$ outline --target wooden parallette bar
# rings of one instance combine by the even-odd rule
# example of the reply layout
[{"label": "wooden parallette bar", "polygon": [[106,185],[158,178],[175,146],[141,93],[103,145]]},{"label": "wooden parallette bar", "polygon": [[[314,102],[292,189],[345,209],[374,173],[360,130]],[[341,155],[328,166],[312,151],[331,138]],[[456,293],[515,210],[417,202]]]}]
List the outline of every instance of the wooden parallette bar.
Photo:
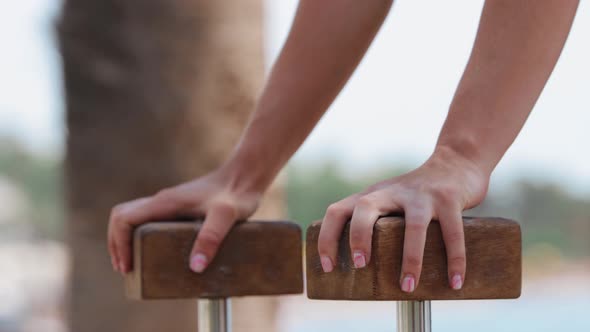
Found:
[{"label": "wooden parallette bar", "polygon": [[203,222],[152,222],[140,226],[134,231],[133,244],[134,267],[132,272],[128,273],[125,280],[127,296],[134,299],[147,299],[214,298],[257,295],[297,294],[303,291],[301,230],[299,226],[290,222],[270,222],[250,221],[236,224],[224,240],[217,255],[203,273],[197,274],[189,269],[188,263],[193,242]]},{"label": "wooden parallette bar", "polygon": [[439,223],[435,221],[431,222],[428,229],[421,278],[417,288],[413,293],[402,292],[399,285],[404,234],[404,220],[400,217],[386,217],[378,220],[374,228],[372,256],[369,265],[362,269],[355,269],[350,257],[349,236],[349,223],[346,227],[339,244],[338,258],[333,271],[329,273],[323,273],[317,249],[317,242],[321,223],[316,223],[308,228],[306,249],[307,265],[307,296],[312,299],[339,300],[451,300],[474,299],[502,299],[519,298],[521,291],[521,237],[520,226],[514,221],[498,218],[464,218],[464,225],[467,259],[467,269],[463,289],[456,291],[449,287],[445,249]]}]

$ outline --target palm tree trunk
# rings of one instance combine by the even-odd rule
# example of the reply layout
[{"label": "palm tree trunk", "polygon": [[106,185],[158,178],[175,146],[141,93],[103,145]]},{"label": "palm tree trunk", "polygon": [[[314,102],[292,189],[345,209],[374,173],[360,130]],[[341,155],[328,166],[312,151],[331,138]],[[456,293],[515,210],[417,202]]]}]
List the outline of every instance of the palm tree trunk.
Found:
[{"label": "palm tree trunk", "polygon": [[[262,6],[260,0],[207,1],[203,0],[65,0],[58,26],[59,41],[63,62],[66,104],[67,139],[65,168],[68,217],[68,239],[72,255],[69,319],[71,331],[143,331],[196,331],[196,309],[192,301],[138,303],[125,300],[122,279],[111,270],[106,247],[106,228],[110,209],[115,203],[151,194],[160,189],[206,173],[222,162],[237,139],[254,104],[255,96],[261,85],[263,69],[262,46]],[[275,202],[266,207],[276,217],[281,208],[280,199],[275,196]],[[272,329],[271,315],[265,324],[255,327],[262,331]],[[235,323],[252,326],[238,315]]]}]

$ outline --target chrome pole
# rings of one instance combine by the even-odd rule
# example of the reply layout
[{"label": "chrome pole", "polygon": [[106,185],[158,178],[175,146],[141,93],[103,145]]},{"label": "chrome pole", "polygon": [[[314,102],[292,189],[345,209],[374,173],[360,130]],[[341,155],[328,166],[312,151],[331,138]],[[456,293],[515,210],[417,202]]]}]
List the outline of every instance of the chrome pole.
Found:
[{"label": "chrome pole", "polygon": [[397,332],[431,332],[431,305],[430,301],[399,301],[397,304]]},{"label": "chrome pole", "polygon": [[198,332],[231,332],[231,307],[230,300],[221,298],[222,299],[198,299]]}]

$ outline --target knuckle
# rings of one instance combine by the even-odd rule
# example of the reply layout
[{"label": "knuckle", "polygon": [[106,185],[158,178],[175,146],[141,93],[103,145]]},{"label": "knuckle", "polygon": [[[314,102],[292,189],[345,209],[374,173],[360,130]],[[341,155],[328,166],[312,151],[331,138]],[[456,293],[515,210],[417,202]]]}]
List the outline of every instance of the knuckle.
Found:
[{"label": "knuckle", "polygon": [[320,233],[318,237],[318,246],[322,246],[331,245],[337,242],[338,240],[338,235],[337,235],[332,232],[320,231]]},{"label": "knuckle", "polygon": [[448,258],[448,264],[454,266],[465,266],[466,262],[466,260],[465,256],[454,256]]},{"label": "knuckle", "polygon": [[114,240],[115,244],[123,250],[127,249],[128,248],[126,247],[131,245],[131,236],[127,229],[126,228],[122,228],[120,229],[115,232],[113,241]]},{"label": "knuckle", "polygon": [[366,195],[359,198],[356,205],[357,208],[366,209],[372,209],[375,205],[374,199],[370,195]]},{"label": "knuckle", "polygon": [[193,198],[174,188],[168,188],[158,191],[153,197],[154,202],[160,205],[170,206],[176,209],[182,209],[190,207],[194,205],[194,200]]},{"label": "knuckle", "polygon": [[454,231],[447,234],[446,238],[449,243],[458,242],[463,242],[463,232],[459,231]]},{"label": "knuckle", "polygon": [[327,220],[331,220],[338,219],[344,215],[344,210],[340,205],[339,203],[334,203],[330,205],[329,205],[327,209],[326,210],[326,216]]},{"label": "knuckle", "polygon": [[359,249],[363,247],[367,246],[370,244],[370,240],[367,235],[366,232],[360,231],[354,231],[356,232],[351,232],[350,237],[350,241],[351,247],[356,247],[353,249]]},{"label": "knuckle", "polygon": [[407,220],[411,223],[424,223],[429,221],[432,217],[432,207],[424,202],[419,200],[415,200],[404,204],[404,212]]},{"label": "knuckle", "polygon": [[215,231],[210,230],[208,231],[201,231],[198,236],[197,240],[200,246],[205,249],[208,250],[213,250],[220,246],[221,243],[223,239],[223,236]]},{"label": "knuckle", "polygon": [[176,191],[170,188],[166,188],[157,192],[154,196],[155,200],[168,201],[173,201],[177,199],[178,197]]},{"label": "knuckle", "polygon": [[213,209],[218,213],[232,219],[236,217],[237,215],[237,209],[235,205],[227,201],[217,201],[211,205],[211,209]]},{"label": "knuckle", "polygon": [[125,211],[124,204],[119,204],[112,208],[110,216],[110,220],[114,223],[118,224],[124,221],[125,219]]},{"label": "knuckle", "polygon": [[406,221],[406,226],[405,224],[406,230],[406,231],[413,232],[425,232],[426,230],[426,223],[420,222],[410,221]]},{"label": "knuckle", "polygon": [[414,204],[414,205],[406,207],[405,211],[406,219],[411,221],[408,223],[424,225],[422,224],[431,220],[432,214],[427,207],[422,205]]},{"label": "knuckle", "polygon": [[125,204],[123,202],[122,204],[118,204],[114,206],[111,210],[111,216],[114,216],[122,213],[124,209]]},{"label": "knuckle", "polygon": [[454,201],[457,196],[457,188],[456,190],[453,186],[445,185],[438,185],[431,188],[431,194],[436,201],[440,203],[448,203]]},{"label": "knuckle", "polygon": [[415,270],[419,270],[421,268],[422,264],[422,258],[416,255],[412,254],[408,254],[404,256],[404,264],[407,269]]},{"label": "knuckle", "polygon": [[318,252],[323,255],[325,254],[329,254],[331,250],[337,246],[337,242],[333,237],[327,236],[322,237],[324,238],[320,237],[318,240]]}]

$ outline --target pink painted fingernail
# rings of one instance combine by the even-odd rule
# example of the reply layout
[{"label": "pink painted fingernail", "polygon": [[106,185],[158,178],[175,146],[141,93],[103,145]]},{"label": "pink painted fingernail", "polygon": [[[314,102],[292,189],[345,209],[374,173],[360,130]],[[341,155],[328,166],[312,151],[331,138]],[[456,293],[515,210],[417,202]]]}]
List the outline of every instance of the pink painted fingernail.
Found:
[{"label": "pink painted fingernail", "polygon": [[126,273],[125,264],[121,262],[119,265],[119,272],[123,274],[125,274]]},{"label": "pink painted fingernail", "polygon": [[402,291],[409,293],[413,292],[415,288],[415,281],[414,277],[410,275],[407,275],[403,278],[402,283]]},{"label": "pink painted fingernail", "polygon": [[366,261],[365,256],[362,252],[358,251],[355,251],[353,254],[353,260],[355,268],[364,268],[366,265]]},{"label": "pink painted fingernail", "polygon": [[460,274],[456,274],[452,277],[451,281],[451,285],[452,289],[456,290],[460,290],[462,287],[463,283],[462,278]]},{"label": "pink painted fingernail", "polygon": [[328,256],[321,256],[321,258],[320,259],[322,268],[325,273],[331,272],[333,269],[333,264],[331,260]]},{"label": "pink painted fingernail", "polygon": [[190,266],[191,270],[197,273],[199,273],[203,272],[206,266],[207,260],[206,256],[200,253],[196,253],[198,254],[193,255],[190,262]]}]

